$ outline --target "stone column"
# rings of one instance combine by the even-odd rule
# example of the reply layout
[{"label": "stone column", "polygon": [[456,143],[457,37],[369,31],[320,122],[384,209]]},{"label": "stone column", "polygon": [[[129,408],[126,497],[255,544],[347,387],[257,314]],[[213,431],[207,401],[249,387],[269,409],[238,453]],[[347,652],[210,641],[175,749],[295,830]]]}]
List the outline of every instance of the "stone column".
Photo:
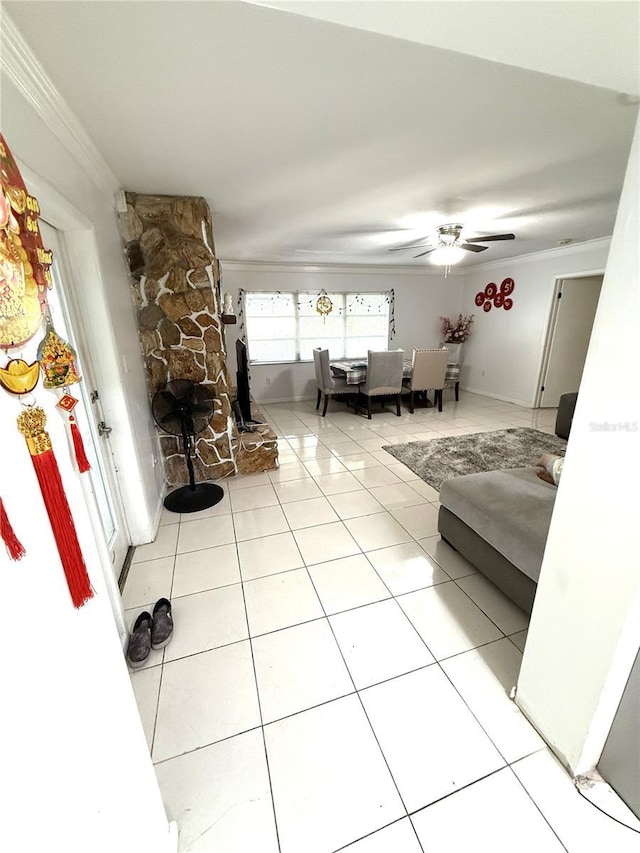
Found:
[{"label": "stone column", "polygon": [[[120,225],[130,271],[133,297],[137,309],[139,333],[146,370],[150,401],[158,389],[170,380],[188,379],[210,387],[215,403],[215,414],[211,423],[196,439],[197,457],[193,460],[197,480],[218,479],[237,471],[234,448],[238,446],[237,428],[231,409],[223,330],[219,267],[215,254],[211,214],[205,198],[127,193],[127,213],[120,215]],[[189,482],[180,439],[160,432],[167,482],[171,486]]]}]

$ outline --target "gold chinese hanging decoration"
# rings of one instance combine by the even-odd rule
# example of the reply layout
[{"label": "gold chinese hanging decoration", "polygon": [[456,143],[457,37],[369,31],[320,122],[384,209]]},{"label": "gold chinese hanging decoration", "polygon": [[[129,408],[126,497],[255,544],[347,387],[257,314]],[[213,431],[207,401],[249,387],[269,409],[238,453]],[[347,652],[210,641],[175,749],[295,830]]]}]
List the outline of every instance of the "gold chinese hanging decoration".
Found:
[{"label": "gold chinese hanging decoration", "polygon": [[322,289],[317,299],[315,308],[318,313],[323,316],[323,320],[326,320],[326,316],[332,312],[333,308],[333,304],[331,300],[324,289]]},{"label": "gold chinese hanging decoration", "polygon": [[[30,363],[20,357],[11,359],[0,370],[0,387],[24,400],[22,411],[18,418],[18,429],[25,439],[53,533],[73,604],[77,609],[94,596],[49,434],[46,430],[46,415],[42,408],[28,401],[28,395],[36,388],[41,368],[45,377],[45,387],[64,390],[66,386],[80,381],[75,352],[52,328],[47,307],[47,292],[51,284],[52,253],[43,246],[38,221],[40,210],[37,199],[29,195],[17,165],[2,135],[0,135],[0,350],[20,349],[41,331],[43,313],[48,319],[47,329],[36,360]],[[0,498],[0,535],[12,559],[18,559],[25,553],[11,525],[3,503]],[[75,420],[71,414],[73,398],[65,393],[68,403],[62,407],[69,417],[79,470],[87,470],[88,464],[74,434]]]},{"label": "gold chinese hanging decoration", "polygon": [[32,338],[39,329],[42,317],[42,307],[46,302],[46,292],[51,282],[49,267],[52,261],[52,253],[44,248],[38,224],[40,209],[37,199],[29,195],[14,159],[2,135],[0,135],[0,349],[19,348]]},{"label": "gold chinese hanging decoration", "polygon": [[47,307],[46,312],[46,327],[44,337],[38,348],[38,359],[44,376],[43,385],[46,389],[54,390],[63,389],[63,395],[57,404],[60,411],[66,415],[73,446],[76,464],[80,474],[90,470],[90,463],[87,457],[82,438],[73,411],[78,401],[68,391],[68,386],[78,383],[82,380],[77,366],[77,356],[73,347],[58,334],[53,327],[51,316]]}]

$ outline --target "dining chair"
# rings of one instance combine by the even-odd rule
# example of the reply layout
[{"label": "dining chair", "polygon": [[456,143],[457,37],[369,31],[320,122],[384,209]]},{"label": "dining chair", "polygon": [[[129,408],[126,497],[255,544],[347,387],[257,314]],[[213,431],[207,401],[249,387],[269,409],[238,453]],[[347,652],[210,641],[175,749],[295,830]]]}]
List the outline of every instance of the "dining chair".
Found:
[{"label": "dining chair", "polygon": [[455,397],[455,401],[459,402],[459,378],[463,359],[462,355],[463,343],[454,344],[442,342],[440,347],[446,348],[449,352],[446,381],[445,388],[454,388]]},{"label": "dining chair", "polygon": [[442,390],[445,386],[449,351],[441,349],[418,349],[413,347],[411,376],[404,380],[404,389],[410,391],[409,404],[410,413],[414,413],[414,398],[416,392],[434,390],[435,400],[438,404],[438,411],[442,413]]},{"label": "dining chair", "polygon": [[317,385],[318,385],[316,409],[319,409],[322,394],[324,393],[325,397],[322,415],[325,418],[327,410],[329,397],[339,394],[354,394],[357,390],[356,386],[352,385],[348,385],[345,381],[334,378],[331,372],[330,367],[329,353],[328,349],[316,348],[313,351],[314,365]]},{"label": "dining chair", "polygon": [[392,395],[396,397],[396,415],[401,416],[400,405],[402,389],[404,351],[400,349],[391,351],[368,351],[367,374],[366,381],[358,386],[359,393],[367,397],[367,409],[368,419],[371,419],[371,397],[387,397]]}]

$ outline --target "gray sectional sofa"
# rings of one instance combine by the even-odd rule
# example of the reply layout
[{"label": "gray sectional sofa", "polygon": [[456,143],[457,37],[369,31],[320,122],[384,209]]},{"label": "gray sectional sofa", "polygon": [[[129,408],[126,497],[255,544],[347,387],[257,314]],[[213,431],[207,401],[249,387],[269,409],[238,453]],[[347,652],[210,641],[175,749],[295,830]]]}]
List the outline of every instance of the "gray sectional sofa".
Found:
[{"label": "gray sectional sofa", "polygon": [[[534,468],[493,471],[463,476],[444,481],[441,487],[438,529],[442,537],[525,611],[531,612],[557,489],[537,477]],[[577,394],[565,394],[560,400],[555,430],[560,437],[568,439]]]}]

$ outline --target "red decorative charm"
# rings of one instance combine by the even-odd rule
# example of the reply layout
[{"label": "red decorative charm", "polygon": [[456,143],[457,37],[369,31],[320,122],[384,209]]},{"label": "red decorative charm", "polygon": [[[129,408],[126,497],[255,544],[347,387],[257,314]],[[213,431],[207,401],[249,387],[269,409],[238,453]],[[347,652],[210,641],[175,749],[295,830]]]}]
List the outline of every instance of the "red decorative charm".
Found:
[{"label": "red decorative charm", "polygon": [[64,394],[62,398],[58,401],[57,406],[67,412],[71,413],[79,401],[77,399],[68,394]]},{"label": "red decorative charm", "polygon": [[491,310],[492,306],[492,302],[488,300],[483,305],[483,310],[487,313]]},{"label": "red decorative charm", "polygon": [[505,278],[501,284],[500,288],[500,292],[505,296],[509,296],[513,292],[515,285],[515,281],[511,278]]},{"label": "red decorative charm", "polygon": [[475,303],[477,307],[481,307],[484,303],[487,297],[483,290],[475,295]]},{"label": "red decorative charm", "polygon": [[82,437],[72,412],[79,401],[67,393],[60,399],[56,406],[69,415],[68,419],[76,463],[80,474],[90,470],[91,466],[86,455]]},{"label": "red decorative charm", "polygon": [[84,473],[90,470],[91,466],[87,458],[81,434],[79,430],[75,419],[73,415],[69,415],[69,419],[72,439],[77,466],[80,473]]},{"label": "red decorative charm", "polygon": [[503,293],[499,292],[494,298],[494,307],[499,308],[503,306],[504,298],[505,298]]},{"label": "red decorative charm", "polygon": [[504,310],[508,311],[512,309],[513,305],[513,300],[510,298],[505,298],[504,301],[503,306]]},{"label": "red decorative charm", "polygon": [[496,294],[498,289],[496,283],[490,282],[485,288],[485,294],[488,299],[493,299]]}]

